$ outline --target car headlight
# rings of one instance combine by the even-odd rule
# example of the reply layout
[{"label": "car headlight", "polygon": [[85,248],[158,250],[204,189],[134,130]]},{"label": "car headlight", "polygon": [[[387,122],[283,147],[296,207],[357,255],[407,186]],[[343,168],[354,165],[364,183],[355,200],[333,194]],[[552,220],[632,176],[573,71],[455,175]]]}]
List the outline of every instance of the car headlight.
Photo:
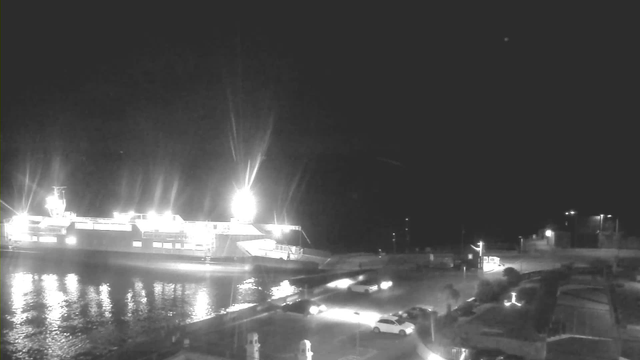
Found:
[{"label": "car headlight", "polygon": [[311,306],[309,309],[309,313],[313,315],[315,315],[319,312],[319,308],[316,306]]},{"label": "car headlight", "polygon": [[393,283],[390,281],[385,281],[381,283],[380,286],[381,289],[387,289],[391,287]]},{"label": "car headlight", "polygon": [[319,308],[321,312],[322,311],[323,312],[327,310],[327,307],[325,305],[321,305]]},{"label": "car headlight", "polygon": [[428,357],[428,360],[445,360],[445,359],[438,355],[434,353],[430,353]]}]

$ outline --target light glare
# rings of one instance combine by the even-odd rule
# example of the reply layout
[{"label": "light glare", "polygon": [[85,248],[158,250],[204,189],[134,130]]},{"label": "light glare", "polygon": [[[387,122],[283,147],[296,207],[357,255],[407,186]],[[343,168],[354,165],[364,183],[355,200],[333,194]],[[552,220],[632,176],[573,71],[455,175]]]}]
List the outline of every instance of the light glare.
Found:
[{"label": "light glare", "polygon": [[445,360],[445,359],[433,352],[428,355],[428,360]]},{"label": "light glare", "polygon": [[232,213],[235,218],[240,221],[247,222],[252,222],[254,217],[256,213],[256,204],[254,196],[248,188],[245,188],[238,191],[235,195],[232,202]]},{"label": "light glare", "polygon": [[346,279],[342,279],[334,281],[326,285],[329,287],[333,288],[346,289],[350,285],[354,283],[354,281],[350,279],[344,278]]}]

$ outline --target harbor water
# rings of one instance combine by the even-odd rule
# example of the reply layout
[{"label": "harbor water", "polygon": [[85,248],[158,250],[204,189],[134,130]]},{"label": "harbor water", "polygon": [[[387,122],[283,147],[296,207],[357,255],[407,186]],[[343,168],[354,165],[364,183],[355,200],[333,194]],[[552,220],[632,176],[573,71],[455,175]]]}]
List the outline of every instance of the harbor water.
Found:
[{"label": "harbor water", "polygon": [[288,282],[289,274],[228,270],[224,266],[210,265],[192,265],[186,268],[178,266],[159,266],[155,268],[128,266],[116,266],[104,263],[44,261],[25,255],[17,256],[4,251],[0,260],[2,334],[1,343],[1,359],[99,359],[130,341],[135,341],[151,331],[171,321],[193,322],[224,312],[228,312],[271,299],[289,295],[300,290]]}]

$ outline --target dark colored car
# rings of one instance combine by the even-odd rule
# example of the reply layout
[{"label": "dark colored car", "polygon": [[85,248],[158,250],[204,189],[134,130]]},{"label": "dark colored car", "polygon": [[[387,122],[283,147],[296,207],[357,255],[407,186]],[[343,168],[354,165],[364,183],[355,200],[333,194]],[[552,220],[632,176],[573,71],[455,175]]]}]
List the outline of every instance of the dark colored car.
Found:
[{"label": "dark colored car", "polygon": [[498,350],[488,349],[486,350],[472,350],[470,358],[472,360],[524,360],[524,358],[516,355],[512,355],[504,353],[505,352]]},{"label": "dark colored car", "polygon": [[305,316],[318,314],[327,310],[326,306],[321,304],[316,301],[308,299],[303,299],[288,303],[284,304],[281,308],[283,312],[289,312],[301,314]]},{"label": "dark colored car", "polygon": [[397,316],[408,322],[415,324],[422,321],[429,321],[431,315],[429,314],[433,311],[430,307],[416,306],[394,315]]},{"label": "dark colored car", "polygon": [[457,307],[452,311],[453,314],[459,317],[469,317],[473,315],[475,315],[474,309],[478,306],[478,301],[474,298],[470,298],[472,299],[467,300]]}]

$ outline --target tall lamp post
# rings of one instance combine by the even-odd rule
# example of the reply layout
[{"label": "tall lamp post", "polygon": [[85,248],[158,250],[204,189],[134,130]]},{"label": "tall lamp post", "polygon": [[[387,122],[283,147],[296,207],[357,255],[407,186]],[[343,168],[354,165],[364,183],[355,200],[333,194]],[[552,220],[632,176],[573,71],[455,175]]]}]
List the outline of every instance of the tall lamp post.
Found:
[{"label": "tall lamp post", "polygon": [[[616,237],[618,235],[619,227],[619,217],[616,217],[615,229],[615,233]],[[613,216],[611,215],[607,215],[608,218],[610,218]]]},{"label": "tall lamp post", "polygon": [[521,254],[524,253],[524,240],[523,236],[519,236],[520,244],[520,252]]},{"label": "tall lamp post", "polygon": [[394,254],[396,254],[396,234],[394,231],[392,234],[393,250]]},{"label": "tall lamp post", "polygon": [[[616,259],[615,257],[614,264],[614,269],[617,269],[617,265],[620,252],[620,246],[621,248],[619,233],[619,216],[617,216],[616,219],[615,225],[614,242],[616,246],[617,250]],[[613,216],[611,215],[607,215],[607,218],[611,218]]]},{"label": "tall lamp post", "polygon": [[409,223],[409,219],[407,216],[405,219],[405,232],[407,245],[407,249],[410,249],[410,244],[411,246],[410,240]]},{"label": "tall lamp post", "polygon": [[572,210],[565,212],[566,217],[567,216],[570,216],[574,218],[574,231],[573,242],[572,247],[575,247],[577,242],[577,230],[578,232],[577,223],[577,218],[578,216],[576,211]]},{"label": "tall lamp post", "polygon": [[479,270],[482,271],[483,269],[483,257],[484,245],[483,241],[479,241],[478,243],[478,247],[476,247],[472,245],[470,245],[473,249],[479,252],[479,258],[478,262]]}]

